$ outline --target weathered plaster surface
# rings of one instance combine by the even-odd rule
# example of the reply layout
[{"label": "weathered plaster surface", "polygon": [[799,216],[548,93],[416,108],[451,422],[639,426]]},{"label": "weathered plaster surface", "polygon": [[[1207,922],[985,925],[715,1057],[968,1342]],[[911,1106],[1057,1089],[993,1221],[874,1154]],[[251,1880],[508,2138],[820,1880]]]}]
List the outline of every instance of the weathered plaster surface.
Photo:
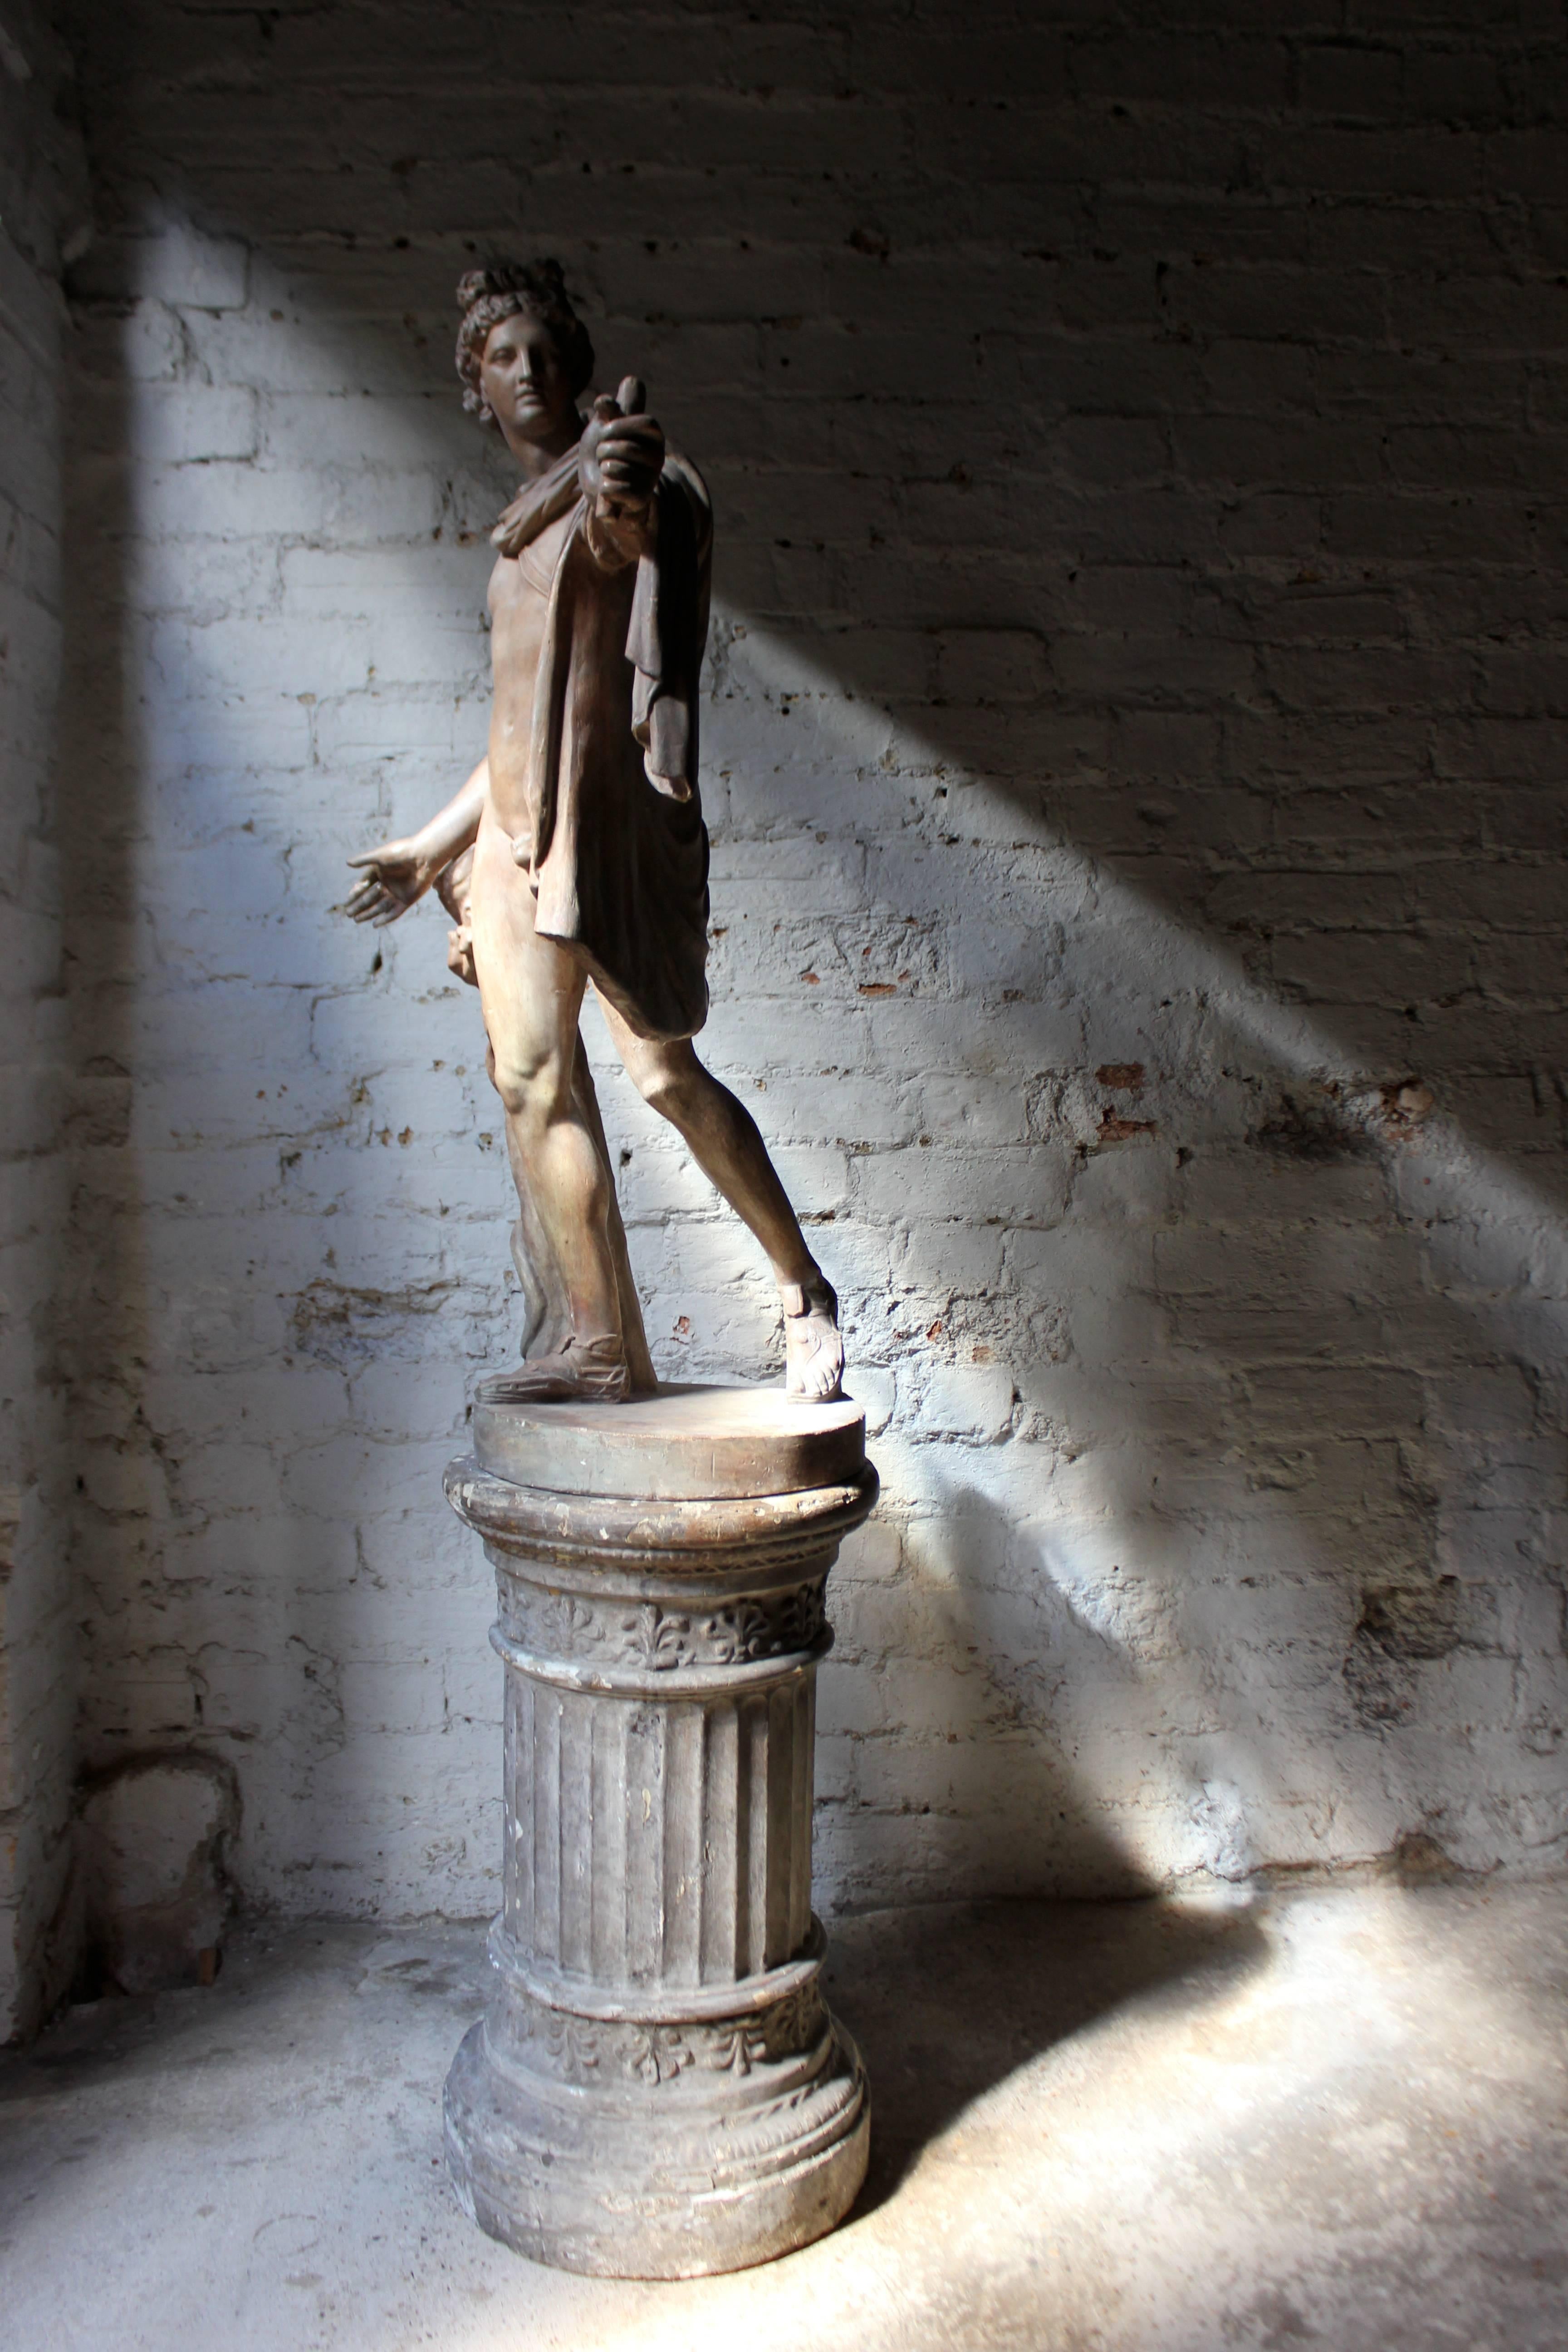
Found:
[{"label": "weathered plaster surface", "polygon": [[[473,1377],[508,1356],[507,1181],[475,1003],[445,974],[441,919],[424,908],[374,944],[333,915],[348,855],[444,799],[484,741],[486,529],[507,484],[456,401],[449,285],[476,247],[558,252],[592,321],[606,383],[633,368],[714,488],[720,530],[705,782],[715,851],[714,1066],[754,1102],[842,1294],[887,1501],[844,1557],[821,1695],[819,1902],[1045,1887],[1080,1891],[1437,1848],[1467,1868],[1542,1868],[1563,1858],[1563,977],[1560,810],[1565,327],[1557,13],[1307,9],[1256,32],[1216,0],[1120,20],[1088,10],[915,16],[879,4],[790,19],[321,5],[252,16],[133,5],[86,20],[102,236],[82,275],[68,915],[79,1078],[75,1232],[88,1760],[192,1744],[236,1764],[244,1892],[293,1912],[477,1913],[496,1897],[499,1685],[483,1559],[438,1500]],[[766,1270],[652,1118],[600,1074],[656,1354],[668,1374],[767,1376],[776,1357]]]}]

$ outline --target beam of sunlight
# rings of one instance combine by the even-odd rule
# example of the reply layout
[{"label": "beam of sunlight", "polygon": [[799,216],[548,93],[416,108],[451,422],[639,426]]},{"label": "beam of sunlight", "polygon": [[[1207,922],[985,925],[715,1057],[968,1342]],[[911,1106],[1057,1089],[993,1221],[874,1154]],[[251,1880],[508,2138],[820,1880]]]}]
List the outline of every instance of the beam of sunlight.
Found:
[{"label": "beam of sunlight", "polygon": [[[819,1851],[826,1902],[1008,1885],[1134,1885],[1374,1854],[1435,1817],[1458,1859],[1553,1850],[1551,1696],[1520,1701],[1542,1785],[1465,1795],[1443,1754],[1497,1734],[1507,1653],[1433,1666],[1457,1682],[1401,1748],[1392,1709],[1347,1722],[1342,1672],[1359,1607],[1360,1545],[1416,1582],[1468,1557],[1444,1492],[1471,1433],[1473,1359],[1493,1352],[1523,1383],[1565,1337],[1568,1225],[1527,1164],[1480,1143],[1402,1066],[1358,1048],[1352,1014],[1292,1003],[1146,885],[1045,819],[1037,792],[955,760],[936,707],[886,705],[859,683],[853,633],[789,631],[721,604],[710,639],[704,773],[714,833],[715,1002],[704,1051],[751,1097],[851,1311],[853,1374],[885,1480],[882,1521],[847,1548],[837,1585],[840,1648],[825,1670]],[[130,1334],[82,1421],[109,1511],[86,1539],[113,1694],[102,1737],[198,1736],[233,1744],[257,1788],[244,1869],[288,1908],[396,1900],[473,1912],[489,1899],[494,1727],[482,1569],[430,1501],[477,1367],[510,1343],[501,1255],[508,1184],[474,1002],[450,981],[427,909],[370,943],[336,916],[348,854],[438,805],[482,743],[488,691],[483,534],[506,489],[504,470],[405,342],[380,261],[306,270],[151,219],[100,394],[123,438],[98,636],[120,646],[119,731],[83,821],[100,877],[74,918],[107,1087],[133,1072],[124,1193],[92,1240],[99,1286]],[[651,1115],[609,1070],[601,1087],[657,1357],[667,1376],[768,1377],[772,1305],[765,1267]],[[1282,1084],[1321,1101],[1387,1199],[1333,1216],[1340,1170],[1294,1166],[1289,1255],[1269,1258],[1267,1157],[1206,1205],[1205,1171]],[[1363,1396],[1415,1363],[1443,1397],[1414,1472],[1393,1409],[1364,1440]],[[1272,1372],[1252,1339],[1300,1284],[1344,1299],[1344,1317]],[[1152,1073],[1105,1148],[1099,1060]],[[1194,1157],[1186,1195],[1209,1223],[1187,1247],[1164,1175],[1173,1147]],[[168,1585],[154,1601],[126,1569],[126,1525]],[[857,928],[908,948],[868,983]],[[1303,1398],[1322,1381],[1333,1426],[1302,1438]],[[391,1634],[380,1595],[389,1579],[408,1615]],[[1420,1328],[1404,1353],[1385,1334],[1406,1313]]]},{"label": "beam of sunlight", "polygon": [[[981,845],[1028,846],[1043,854],[1037,886],[1040,917],[1068,927],[1075,989],[1131,1000],[1158,985],[1202,1010],[1204,1030],[1246,1041],[1271,1068],[1303,1081],[1338,1086],[1349,1112],[1371,1120],[1384,1108],[1381,1087],[1402,1073],[1394,1066],[1370,1067],[1335,1031],[1326,1008],[1295,1006],[1248,976],[1235,951],[1172,918],[1153,895],[1081,849],[999,783],[963,770],[921,725],[847,688],[831,666],[831,635],[818,653],[804,635],[787,635],[746,615],[718,614],[714,629],[716,692],[733,681],[812,738],[809,760],[830,782],[834,814],[841,823],[847,778],[858,786],[888,775],[942,779],[954,803],[943,820],[952,831]],[[1449,1265],[1472,1312],[1484,1318],[1498,1289],[1521,1286],[1554,1303],[1568,1298],[1568,1216],[1500,1155],[1474,1144],[1439,1106],[1419,1129],[1420,1149],[1397,1136],[1401,1202],[1440,1263]],[[1472,1235],[1507,1237],[1497,1285],[1478,1282]]]},{"label": "beam of sunlight", "polygon": [[[1027,2061],[966,2106],[920,2153],[889,2201],[769,2270],[641,2292],[584,2284],[574,2295],[538,2273],[546,2308],[573,2305],[576,2326],[605,2352],[678,2352],[742,2340],[763,2352],[812,2341],[888,2350],[977,2341],[1063,2348],[1106,2342],[1202,2352],[1247,2316],[1255,2326],[1236,2341],[1362,2341],[1368,2294],[1408,2260],[1440,2309],[1450,2261],[1461,2279],[1512,2152],[1494,2111],[1517,2100],[1552,2027],[1545,2005],[1488,1979],[1482,1906],[1435,1938],[1428,1900],[1392,1888],[1259,1907],[1257,1963],[1131,1999]],[[515,2336],[528,2287],[455,2321],[453,2352],[497,2352]],[[1289,2324],[1297,2297],[1312,2327]]]}]

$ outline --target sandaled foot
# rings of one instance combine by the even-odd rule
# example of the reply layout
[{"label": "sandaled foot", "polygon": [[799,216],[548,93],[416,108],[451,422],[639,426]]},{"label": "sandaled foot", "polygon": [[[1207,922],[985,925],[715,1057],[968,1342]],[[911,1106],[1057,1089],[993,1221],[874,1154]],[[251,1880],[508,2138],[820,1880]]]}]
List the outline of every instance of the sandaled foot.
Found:
[{"label": "sandaled foot", "polygon": [[512,1372],[491,1377],[479,1384],[478,1394],[489,1403],[561,1402],[623,1402],[630,1396],[630,1375],[619,1341],[606,1339],[580,1341],[571,1338],[561,1350],[526,1360]]},{"label": "sandaled foot", "polygon": [[829,1402],[840,1396],[845,1358],[843,1345],[837,1324],[837,1298],[831,1286],[820,1276],[808,1284],[781,1286],[786,1356],[786,1392],[814,1401]]}]

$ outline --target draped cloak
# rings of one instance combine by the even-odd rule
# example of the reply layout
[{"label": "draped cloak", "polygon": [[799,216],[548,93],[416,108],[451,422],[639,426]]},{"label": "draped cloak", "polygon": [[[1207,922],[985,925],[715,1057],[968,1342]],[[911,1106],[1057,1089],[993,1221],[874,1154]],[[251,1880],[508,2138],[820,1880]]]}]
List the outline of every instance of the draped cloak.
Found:
[{"label": "draped cloak", "polygon": [[687,461],[669,452],[656,487],[645,552],[627,561],[581,497],[574,448],[507,508],[491,536],[501,553],[513,558],[563,515],[573,518],[552,578],[534,695],[527,786],[531,835],[513,844],[536,895],[535,929],[578,953],[599,989],[640,1037],[666,1043],[692,1036],[707,1019],[708,838],[698,790],[699,675],[710,614],[711,509],[702,479]]}]

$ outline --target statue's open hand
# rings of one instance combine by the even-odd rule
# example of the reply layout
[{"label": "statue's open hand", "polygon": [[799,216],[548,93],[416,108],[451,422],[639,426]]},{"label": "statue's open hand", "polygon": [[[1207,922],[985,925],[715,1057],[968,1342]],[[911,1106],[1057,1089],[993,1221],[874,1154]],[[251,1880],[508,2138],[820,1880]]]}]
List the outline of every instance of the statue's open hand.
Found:
[{"label": "statue's open hand", "polygon": [[584,494],[601,512],[611,515],[645,510],[652,499],[665,458],[665,436],[657,420],[641,413],[644,387],[633,378],[624,381],[618,399],[599,395],[579,442],[579,474]]},{"label": "statue's open hand", "polygon": [[433,877],[425,856],[412,840],[397,840],[348,859],[350,866],[369,868],[344,903],[342,910],[357,922],[368,921],[379,928],[395,921],[427,890]]}]

